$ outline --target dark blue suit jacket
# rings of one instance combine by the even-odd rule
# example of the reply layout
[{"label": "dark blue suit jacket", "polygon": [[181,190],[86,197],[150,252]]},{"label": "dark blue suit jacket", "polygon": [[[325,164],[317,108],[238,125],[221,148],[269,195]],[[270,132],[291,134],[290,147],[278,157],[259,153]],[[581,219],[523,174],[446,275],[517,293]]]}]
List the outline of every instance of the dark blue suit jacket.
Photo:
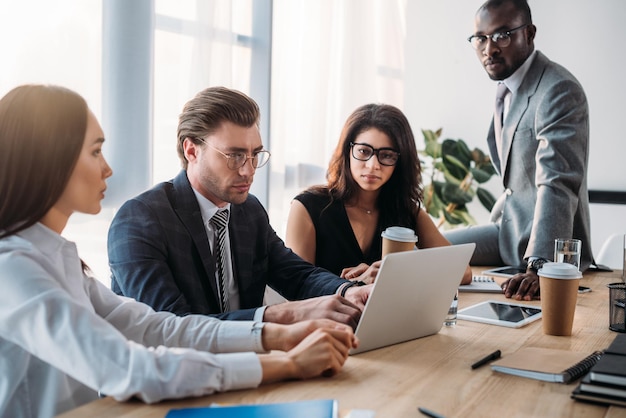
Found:
[{"label": "dark blue suit jacket", "polygon": [[243,204],[232,204],[229,225],[230,242],[235,277],[239,288],[241,310],[220,314],[219,302],[210,248],[197,201],[184,170],[171,181],[162,183],[128,201],[120,208],[112,222],[108,236],[108,254],[112,275],[111,288],[118,294],[134,298],[151,306],[157,311],[166,310],[180,315],[193,314],[209,314],[224,319],[252,320],[255,309],[262,305],[265,287],[269,285],[290,301],[335,293],[340,285],[346,281],[327,271],[307,263],[285,246],[270,225],[267,213],[258,200],[251,194]]}]

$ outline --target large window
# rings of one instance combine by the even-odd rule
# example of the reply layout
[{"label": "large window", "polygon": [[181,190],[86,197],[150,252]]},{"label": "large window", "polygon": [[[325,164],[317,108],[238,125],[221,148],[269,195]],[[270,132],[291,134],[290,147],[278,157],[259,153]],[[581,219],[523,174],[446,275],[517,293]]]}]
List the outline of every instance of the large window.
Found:
[{"label": "large window", "polygon": [[101,41],[101,0],[58,0],[52,1],[40,0],[0,1],[0,52],[2,59],[0,70],[0,97],[16,86],[27,83],[43,83],[60,84],[75,90],[85,97],[96,116],[100,116],[101,106],[101,58],[102,54]]},{"label": "large window", "polygon": [[173,178],[181,168],[176,152],[176,132],[179,114],[185,103],[205,87],[223,85],[250,94],[252,45],[252,0],[225,0],[217,1],[195,0],[155,0],[156,19],[154,69],[154,118],[153,179],[155,183]]},{"label": "large window", "polygon": [[404,99],[404,60],[406,0],[346,0],[342,1],[274,0],[273,36],[272,40],[271,177],[269,212],[274,228],[282,236],[290,203],[294,196],[308,186],[325,181],[326,167],[338,140],[342,126],[349,114],[359,106],[373,102],[384,102],[402,108]]},{"label": "large window", "polygon": [[[18,85],[30,83],[59,84],[75,90],[84,97],[97,118],[101,120],[102,86],[101,80],[102,56],[102,0],[21,0],[0,2],[0,52],[3,60],[0,69],[0,97]],[[64,235],[71,239],[79,242],[80,255],[104,281],[108,281],[108,273],[105,244],[109,213],[105,210],[99,217],[77,214],[72,217]]]},{"label": "large window", "polygon": [[[268,208],[273,225],[281,235],[291,198],[306,186],[323,181],[325,168],[346,117],[356,107],[367,102],[385,101],[400,106],[403,100],[403,56],[405,0],[324,0],[314,2],[303,0],[154,0],[152,24],[132,30],[153,30],[152,74],[145,75],[152,78],[152,129],[151,146],[145,155],[133,155],[133,159],[145,159],[152,171],[149,177],[152,184],[172,178],[180,168],[175,146],[177,118],[185,102],[207,86],[221,85],[240,90],[255,98],[262,110],[262,137],[273,156],[269,166],[257,171],[253,191]],[[4,58],[0,78],[0,95],[19,84],[30,82],[61,84],[76,90],[86,98],[97,117],[102,122],[102,94],[108,86],[102,86],[103,51],[117,46],[103,44],[103,10],[110,5],[100,0],[23,0],[19,2],[3,2],[0,6],[0,46]],[[106,234],[116,207],[105,207],[99,216],[73,215],[64,235],[77,242],[81,255],[104,283],[109,283]],[[133,139],[107,136],[107,146],[118,145]],[[117,168],[113,175],[132,183],[123,166]],[[124,7],[125,2],[118,2],[115,7]]]},{"label": "large window", "polygon": [[[269,19],[258,21],[252,13],[263,14],[263,6],[272,2],[265,0],[154,0],[154,28],[153,73],[144,75],[153,79],[152,98],[153,125],[152,152],[132,158],[150,160],[146,167],[152,167],[152,184],[174,177],[180,168],[175,146],[177,118],[185,102],[202,89],[210,86],[221,85],[240,90],[248,94],[256,93],[255,99],[261,103],[269,103],[268,97],[263,97],[263,88],[254,85],[263,82],[269,95],[269,81],[258,77],[259,61],[252,49],[265,51],[269,68]],[[110,6],[100,0],[24,0],[0,3],[0,48],[3,58],[0,73],[0,96],[17,85],[27,83],[49,83],[67,86],[84,96],[97,117],[103,124],[102,105],[104,87],[102,82],[103,50],[117,45],[103,45],[103,9]],[[66,237],[77,242],[80,254],[102,282],[109,283],[108,258],[106,254],[106,239],[108,228],[116,209],[106,205],[98,216],[74,214],[64,232]],[[107,158],[107,147],[117,140],[117,145],[133,139],[107,136],[104,152]],[[122,166],[113,175],[132,183],[132,176],[126,176]],[[117,74],[117,79],[124,79],[124,74]]]}]

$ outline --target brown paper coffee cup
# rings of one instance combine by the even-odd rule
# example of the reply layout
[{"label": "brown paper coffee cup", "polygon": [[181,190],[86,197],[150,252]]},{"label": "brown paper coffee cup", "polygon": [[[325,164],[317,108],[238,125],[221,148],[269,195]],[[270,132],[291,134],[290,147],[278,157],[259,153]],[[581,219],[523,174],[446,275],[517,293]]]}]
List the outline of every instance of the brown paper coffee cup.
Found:
[{"label": "brown paper coffee cup", "polygon": [[399,227],[389,227],[381,234],[382,238],[382,258],[384,258],[387,254],[404,251],[409,251],[414,249],[417,239],[413,230],[409,228]]},{"label": "brown paper coffee cup", "polygon": [[578,286],[582,275],[575,266],[565,263],[546,263],[539,271],[542,317],[543,331],[545,335],[566,336],[570,336],[572,333],[574,317],[578,293]]}]

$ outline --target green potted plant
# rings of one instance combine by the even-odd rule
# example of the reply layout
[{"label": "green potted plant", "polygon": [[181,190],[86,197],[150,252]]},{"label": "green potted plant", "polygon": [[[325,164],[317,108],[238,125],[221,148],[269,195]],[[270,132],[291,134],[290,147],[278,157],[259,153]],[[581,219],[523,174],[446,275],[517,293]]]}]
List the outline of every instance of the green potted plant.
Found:
[{"label": "green potted plant", "polygon": [[476,196],[487,211],[491,211],[496,200],[492,194],[480,185],[486,182],[496,173],[489,156],[476,147],[471,151],[462,139],[441,139],[442,128],[436,131],[428,130],[422,130],[425,142],[425,149],[420,152],[424,181],[431,181],[424,186],[424,204],[427,212],[438,221],[438,227],[450,228],[459,225],[472,225],[477,223],[468,211],[467,206]]}]

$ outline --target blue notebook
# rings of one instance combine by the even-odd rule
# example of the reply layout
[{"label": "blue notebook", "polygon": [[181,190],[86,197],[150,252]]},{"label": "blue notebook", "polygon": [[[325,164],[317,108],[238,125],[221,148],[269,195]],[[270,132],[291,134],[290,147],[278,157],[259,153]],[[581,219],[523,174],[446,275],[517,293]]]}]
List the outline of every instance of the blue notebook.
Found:
[{"label": "blue notebook", "polygon": [[173,409],[169,411],[165,418],[259,418],[263,417],[282,418],[338,418],[338,406],[336,400],[328,399],[324,400],[318,400],[287,402],[270,404],[258,404],[242,405],[201,407],[193,408]]}]

